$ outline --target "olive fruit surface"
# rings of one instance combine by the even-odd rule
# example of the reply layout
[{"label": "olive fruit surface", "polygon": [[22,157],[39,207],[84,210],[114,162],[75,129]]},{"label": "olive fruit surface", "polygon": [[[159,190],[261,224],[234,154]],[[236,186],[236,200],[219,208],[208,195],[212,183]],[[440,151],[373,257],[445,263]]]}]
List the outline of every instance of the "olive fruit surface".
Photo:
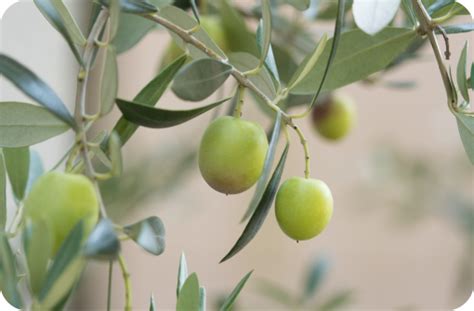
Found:
[{"label": "olive fruit surface", "polygon": [[350,99],[336,95],[332,95],[314,108],[312,114],[312,119],[314,127],[321,136],[330,140],[339,140],[346,136],[351,130],[355,124],[356,112],[355,106]]}]

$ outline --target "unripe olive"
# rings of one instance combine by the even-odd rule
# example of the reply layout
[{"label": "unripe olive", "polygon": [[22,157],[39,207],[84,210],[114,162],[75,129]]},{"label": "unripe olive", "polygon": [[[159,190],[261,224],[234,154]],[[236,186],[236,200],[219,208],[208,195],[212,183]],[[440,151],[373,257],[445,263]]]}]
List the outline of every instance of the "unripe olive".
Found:
[{"label": "unripe olive", "polygon": [[293,177],[284,182],[278,191],[276,198],[275,207],[276,217],[280,227],[289,237],[297,241],[310,239],[316,236],[324,230],[330,221],[333,211],[333,198],[330,189],[323,181],[315,179],[307,179],[299,177]]},{"label": "unripe olive", "polygon": [[52,239],[52,256],[55,254],[65,239],[77,223],[82,219],[84,226],[84,236],[88,235],[96,224],[99,216],[99,206],[96,193],[93,185],[89,179],[82,175],[64,173],[60,172],[50,172],[40,177],[34,184],[30,192],[25,201],[25,216],[27,220],[32,222],[39,221],[44,221]]},{"label": "unripe olive", "polygon": [[268,143],[266,135],[263,129],[258,124],[233,117],[225,116],[217,119],[210,124],[205,132],[200,145],[199,154],[199,167],[202,175],[206,182],[215,190],[227,194],[233,194],[240,193],[250,188],[259,178],[263,170],[264,162],[268,147]]},{"label": "unripe olive", "polygon": [[342,138],[348,134],[355,124],[356,113],[355,106],[350,99],[336,95],[331,95],[313,109],[312,118],[315,129],[324,137],[330,140],[337,140]]},{"label": "unripe olive", "polygon": [[[211,15],[207,16],[200,16],[200,22],[201,26],[207,33],[210,37],[225,53],[229,51],[229,46],[223,26],[220,17]],[[163,57],[161,66],[163,67],[169,64],[184,53],[184,52],[173,40],[168,47]]]}]

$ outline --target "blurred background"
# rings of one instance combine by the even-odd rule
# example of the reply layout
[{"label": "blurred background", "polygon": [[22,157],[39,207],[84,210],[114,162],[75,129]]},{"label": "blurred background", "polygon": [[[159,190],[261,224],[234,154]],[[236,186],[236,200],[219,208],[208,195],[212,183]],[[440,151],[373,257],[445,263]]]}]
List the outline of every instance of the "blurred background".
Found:
[{"label": "blurred background", "polygon": [[[249,270],[255,271],[240,297],[235,309],[249,310],[304,309],[331,309],[450,310],[465,302],[473,290],[474,172],[463,150],[454,118],[448,111],[443,87],[431,50],[426,46],[417,59],[391,71],[374,84],[358,83],[337,90],[353,99],[357,106],[357,126],[343,142],[332,143],[319,138],[308,118],[299,122],[309,141],[312,158],[312,177],[325,180],[332,190],[335,201],[335,211],[329,227],[317,239],[297,244],[282,233],[272,211],[257,236],[248,247],[228,262],[218,264],[242,232],[244,225],[239,224],[254,191],[239,195],[226,196],[213,191],[200,176],[195,155],[202,134],[212,117],[209,113],[178,127],[161,130],[140,128],[123,150],[126,169],[123,178],[104,185],[107,207],[118,223],[129,224],[150,215],[158,215],[165,222],[167,250],[158,258],[148,255],[131,242],[123,244],[132,279],[133,301],[135,309],[147,309],[149,297],[153,292],[159,309],[174,309],[179,255],[184,251],[190,270],[198,273],[200,282],[208,291],[208,307],[213,310]],[[23,1],[9,9],[0,23],[2,52],[12,55],[35,71],[55,89],[64,101],[72,105],[74,101],[76,66],[66,44],[29,1]],[[120,56],[120,98],[131,99],[157,72],[161,58],[171,38],[165,31],[158,30],[150,33],[136,46]],[[90,263],[70,309],[85,310],[101,310],[105,307],[108,264]],[[46,168],[52,167],[72,143],[71,133],[32,148],[41,154]],[[295,136],[283,178],[304,175],[303,153]],[[244,118],[259,122],[267,128],[271,120],[249,99],[244,108]],[[119,309],[123,306],[123,289],[119,269],[114,272],[113,307]],[[170,92],[160,101],[159,106],[173,109],[188,108],[193,104],[180,101]],[[67,1],[76,16],[86,28],[89,9],[78,1]],[[451,49],[456,60],[466,39],[473,39],[472,35],[453,35],[451,39]],[[25,99],[10,85],[1,81],[2,100]],[[118,109],[101,123],[101,127],[111,127],[119,116]],[[315,273],[317,285],[306,285],[308,277]],[[316,25],[331,32],[331,23]],[[230,94],[233,87],[228,84],[223,94]],[[100,77],[95,77],[90,85],[98,84]],[[89,98],[92,104],[96,95],[92,92]]]}]

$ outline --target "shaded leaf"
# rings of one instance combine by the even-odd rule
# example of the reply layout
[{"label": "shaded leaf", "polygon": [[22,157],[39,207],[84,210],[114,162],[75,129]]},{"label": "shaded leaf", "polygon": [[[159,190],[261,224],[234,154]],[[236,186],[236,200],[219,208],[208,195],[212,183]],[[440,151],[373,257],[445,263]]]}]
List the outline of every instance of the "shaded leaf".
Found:
[{"label": "shaded leaf", "polygon": [[108,141],[109,147],[109,151],[111,166],[111,172],[112,176],[116,177],[121,175],[123,170],[123,163],[121,149],[122,144],[119,136],[116,132],[112,132],[110,136]]},{"label": "shaded leaf", "polygon": [[287,3],[291,5],[295,8],[301,11],[303,11],[309,8],[311,1],[312,0],[283,0]]},{"label": "shaded leaf", "polygon": [[242,222],[248,219],[255,211],[263,196],[267,183],[268,179],[270,176],[273,165],[275,154],[279,139],[281,131],[281,112],[278,112],[275,121],[272,134],[270,141],[269,147],[265,158],[263,170],[261,175],[257,183],[255,191],[248,208],[242,220]]},{"label": "shaded leaf", "polygon": [[3,151],[5,163],[13,193],[16,199],[20,201],[24,198],[28,181],[29,176],[30,154],[28,147],[24,147],[20,148],[4,148]]},{"label": "shaded leaf", "polygon": [[[120,0],[120,5],[123,12],[135,14],[141,14],[154,13],[158,11],[157,7],[145,0]],[[103,5],[108,7],[110,2],[110,0],[99,0],[99,2]]]},{"label": "shaded leaf", "polygon": [[[5,230],[6,226],[7,214],[7,201],[6,182],[7,174],[5,165],[4,160],[3,152],[0,148],[0,232]],[[0,285],[0,289],[1,291],[1,287]],[[0,273],[1,275],[1,270]]]},{"label": "shaded leaf", "polygon": [[[452,25],[442,26],[442,27],[447,34],[465,33],[468,32],[474,31],[474,23],[465,23],[467,24],[462,24]],[[437,34],[438,34],[442,33],[436,28],[435,30]]]},{"label": "shaded leaf", "polygon": [[268,184],[256,210],[250,219],[242,234],[236,243],[225,257],[220,261],[221,263],[229,259],[235,255],[240,251],[254,238],[261,227],[269,211],[275,197],[279,185],[289,149],[289,145],[287,144],[278,164]]},{"label": "shaded leaf", "polygon": [[465,150],[470,160],[471,164],[474,164],[474,116],[465,115],[461,113],[456,113],[455,115],[457,119],[457,123],[462,142]]},{"label": "shaded leaf", "polygon": [[204,287],[200,287],[199,290],[199,311],[205,311],[206,309],[206,291]]},{"label": "shaded leaf", "polygon": [[101,85],[100,99],[101,97],[100,114],[105,115],[109,113],[113,108],[117,96],[118,88],[118,69],[117,58],[115,50],[113,46],[107,46],[106,52],[103,71],[102,70]]},{"label": "shaded leaf", "polygon": [[115,38],[117,34],[120,23],[120,12],[121,14],[120,5],[120,0],[112,0],[110,1],[109,10],[109,36],[108,40],[112,42]]},{"label": "shaded leaf", "polygon": [[[266,57],[264,59],[264,64],[268,71],[271,75],[273,79],[276,83],[276,87],[278,88],[280,84],[280,79],[275,58],[273,51],[272,45],[270,44],[269,43],[268,49],[266,53]],[[262,46],[263,38],[263,23],[261,20],[257,29],[257,41],[260,53],[263,54],[264,52],[264,46]]]},{"label": "shaded leaf", "polygon": [[21,296],[19,292],[18,287],[17,266],[15,258],[10,245],[7,238],[4,233],[0,232],[0,263],[2,275],[2,287],[3,295],[7,301],[13,306],[20,309],[23,304]]},{"label": "shaded leaf", "polygon": [[139,245],[145,250],[150,253],[157,256],[162,254],[165,249],[165,228],[163,223],[159,217],[153,216],[141,221],[131,225],[124,227],[124,232]]},{"label": "shaded leaf", "polygon": [[151,294],[150,301],[149,311],[154,311],[156,310],[156,306],[154,296],[152,295]]},{"label": "shaded leaf", "polygon": [[55,115],[73,128],[76,128],[75,121],[60,98],[56,94],[53,90],[28,69],[13,59],[3,54],[0,54],[0,74],[9,80],[28,96],[46,108]]},{"label": "shaded leaf", "polygon": [[377,33],[387,26],[394,18],[400,6],[401,0],[355,0],[352,7],[353,9],[354,20],[358,27],[368,34],[373,35]]},{"label": "shaded leaf", "polygon": [[201,23],[199,13],[198,6],[197,8],[196,1],[194,0],[189,0],[189,1],[191,5],[191,9],[195,18],[198,22],[199,24]]},{"label": "shaded leaf", "polygon": [[70,47],[79,64],[84,64],[78,48],[75,44],[81,45],[85,44],[86,40],[78,26],[61,0],[34,0],[34,2],[40,11],[48,21],[64,38]]},{"label": "shaded leaf", "polygon": [[175,126],[186,122],[216,107],[230,99],[227,98],[218,102],[202,107],[194,109],[178,111],[167,110],[146,106],[138,103],[125,101],[126,100],[117,99],[117,104],[126,119],[129,121],[142,126],[153,128],[165,128]]},{"label": "shaded leaf", "polygon": [[84,255],[90,258],[109,261],[114,260],[117,258],[120,251],[120,242],[114,229],[113,223],[109,219],[105,218],[99,222],[89,236],[84,247]]},{"label": "shaded leaf", "polygon": [[272,22],[272,13],[271,11],[270,0],[262,0],[262,12],[261,27],[259,27],[261,31],[261,35],[259,36],[257,35],[258,44],[260,48],[261,55],[260,56],[260,66],[264,65],[270,46],[271,42]]},{"label": "shaded leaf", "polygon": [[469,102],[469,98],[468,85],[466,71],[467,58],[468,42],[466,42],[460,56],[457,66],[457,84],[460,92],[464,99],[468,102]]},{"label": "shaded leaf", "polygon": [[305,281],[305,287],[303,299],[305,300],[310,298],[314,296],[322,284],[323,280],[327,276],[329,264],[328,260],[326,258],[322,258],[315,261],[310,267],[310,269],[306,275],[307,277]]},{"label": "shaded leaf", "polygon": [[[134,101],[147,106],[154,106],[158,101],[166,90],[176,74],[185,62],[186,60],[186,56],[182,56],[176,60],[162,71],[140,91],[138,95],[134,99]],[[113,129],[120,137],[123,146],[131,137],[135,132],[138,127],[139,126],[128,121],[122,116]]]},{"label": "shaded leaf", "polygon": [[220,311],[229,311],[231,310],[234,303],[238,296],[253,272],[254,271],[251,271],[245,275],[242,279],[236,286],[231,293],[225,300],[221,307],[220,306]]},{"label": "shaded leaf", "polygon": [[344,290],[337,293],[325,301],[318,309],[318,310],[323,311],[331,311],[340,310],[345,306],[346,306],[351,303],[353,295],[352,291],[348,290]]},{"label": "shaded leaf", "polygon": [[185,66],[177,75],[172,86],[173,92],[180,98],[184,100],[195,101],[200,101],[205,99],[214,93],[228,78],[232,71],[232,67],[219,61],[208,58],[204,58],[195,61]]},{"label": "shaded leaf", "polygon": [[290,309],[294,308],[298,303],[294,297],[285,289],[269,281],[263,280],[259,280],[257,289],[260,294],[273,300],[277,301],[279,303],[284,305]]},{"label": "shaded leaf", "polygon": [[[368,77],[368,76],[385,68],[399,55],[407,48],[416,36],[416,32],[410,29],[388,27],[374,36],[370,36],[359,30],[353,30],[342,34],[338,50],[323,87],[321,91],[330,91]],[[331,50],[327,45],[317,64],[304,80],[299,84],[291,91],[298,94],[313,94],[315,90],[314,86],[319,84],[327,63]]]},{"label": "shaded leaf", "polygon": [[41,107],[25,103],[17,102],[0,102],[0,147],[5,147],[12,148],[29,146],[46,140],[63,133],[69,129],[69,126],[45,109]]},{"label": "shaded leaf", "polygon": [[200,296],[199,283],[197,275],[193,272],[187,279],[180,291],[177,302],[176,311],[199,311],[200,301]]},{"label": "shaded leaf", "polygon": [[181,290],[188,277],[188,269],[186,260],[185,255],[183,252],[180,257],[178,271],[177,284],[177,288],[176,292],[178,297]]}]

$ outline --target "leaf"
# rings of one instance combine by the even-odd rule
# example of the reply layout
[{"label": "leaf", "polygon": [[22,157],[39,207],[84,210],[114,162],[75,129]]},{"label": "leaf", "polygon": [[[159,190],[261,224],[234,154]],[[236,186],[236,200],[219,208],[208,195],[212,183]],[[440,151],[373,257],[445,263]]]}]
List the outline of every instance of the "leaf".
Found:
[{"label": "leaf", "polygon": [[427,8],[428,13],[431,15],[452,4],[456,1],[454,0],[436,0],[438,1],[433,1],[431,5]]},{"label": "leaf", "polygon": [[262,0],[262,13],[261,28],[260,26],[262,36],[256,36],[259,43],[258,45],[261,46],[260,51],[261,52],[260,59],[260,63],[259,67],[263,66],[265,62],[270,46],[271,42],[272,22],[272,15],[270,3],[270,0]]},{"label": "leaf", "polygon": [[217,102],[203,107],[194,109],[177,111],[167,110],[146,106],[135,102],[129,102],[121,99],[117,99],[117,105],[127,120],[141,126],[153,128],[163,128],[172,127],[186,122],[212,109],[229,100],[229,98]]},{"label": "leaf", "polygon": [[199,311],[200,301],[200,295],[199,284],[197,276],[194,272],[188,277],[181,290],[179,294],[176,309],[176,311]]},{"label": "leaf", "polygon": [[76,44],[83,45],[86,41],[79,28],[63,3],[59,0],[34,0],[34,2],[40,11],[48,21],[63,37],[66,40],[79,64],[83,64],[82,57]]},{"label": "leaf", "polygon": [[310,269],[306,275],[307,277],[305,281],[305,288],[304,292],[303,301],[314,297],[317,291],[320,287],[324,279],[327,275],[328,271],[329,263],[326,258],[322,258],[317,260],[311,265]]},{"label": "leaf", "polygon": [[149,311],[156,311],[156,307],[155,300],[153,294],[152,294],[150,298],[150,302]]},{"label": "leaf", "polygon": [[295,8],[301,11],[303,11],[309,8],[311,1],[312,0],[283,0],[287,3],[291,5]]},{"label": "leaf", "polygon": [[461,113],[455,113],[457,120],[458,127],[462,142],[465,150],[470,160],[471,164],[474,164],[474,116],[465,115]]},{"label": "leaf", "polygon": [[[446,33],[447,34],[451,34],[464,33],[474,31],[474,23],[467,23],[465,24],[460,24],[454,25],[442,26],[442,27]],[[438,35],[439,34],[441,33],[439,29],[437,28],[436,27],[435,31]]]},{"label": "leaf", "polygon": [[7,238],[4,233],[0,232],[0,260],[3,286],[2,291],[5,298],[11,305],[19,309],[22,308],[23,302],[20,294],[18,288],[18,283],[17,270],[15,258],[10,245]]},{"label": "leaf", "polygon": [[[407,48],[416,36],[416,32],[409,29],[389,27],[374,36],[370,36],[359,30],[353,30],[342,34],[338,50],[322,90],[327,92],[363,79],[376,72],[380,71],[386,67],[399,55]],[[298,94],[314,94],[316,85],[321,82],[321,76],[324,70],[330,53],[329,43],[316,65],[306,78],[293,88],[292,92]]]},{"label": "leaf", "polygon": [[265,190],[272,168],[274,160],[276,150],[281,132],[281,112],[278,112],[276,117],[270,142],[268,150],[265,158],[263,170],[259,179],[256,186],[255,192],[252,198],[248,208],[244,216],[241,221],[242,222],[246,220],[253,215],[257,207],[261,200]]},{"label": "leaf", "polygon": [[109,219],[105,218],[99,222],[89,236],[84,247],[84,255],[87,257],[99,260],[104,260],[109,261],[114,260],[117,258],[120,251],[120,242],[114,229],[113,223]]},{"label": "leaf", "polygon": [[474,63],[472,63],[471,66],[470,84],[470,87],[473,91],[474,89]]},{"label": "leaf", "polygon": [[111,0],[109,7],[109,36],[108,40],[112,42],[115,38],[117,34],[119,28],[120,22],[120,0]]},{"label": "leaf", "polygon": [[349,290],[344,290],[337,293],[325,301],[318,309],[320,311],[334,311],[344,309],[343,307],[348,305],[352,300],[353,293]]},{"label": "leaf", "polygon": [[116,177],[121,175],[123,170],[123,163],[121,149],[122,144],[120,140],[120,138],[116,132],[112,132],[110,136],[108,141],[109,147],[109,152],[111,164],[111,172],[112,176]]},{"label": "leaf", "polygon": [[[276,82],[276,87],[278,88],[280,84],[280,79],[275,58],[271,44],[269,44],[265,59],[264,60],[264,64],[268,71],[272,77],[274,82]],[[263,38],[263,23],[261,20],[257,29],[257,41],[260,52],[263,56],[264,51],[263,53],[264,47],[262,46]]]},{"label": "leaf", "polygon": [[288,89],[291,91],[292,88],[306,78],[311,71],[315,66],[317,62],[324,50],[327,42],[327,36],[325,33],[321,38],[317,46],[311,55],[310,55],[302,62],[300,66],[297,70],[288,84]]},{"label": "leaf", "polygon": [[178,298],[180,293],[181,289],[186,281],[186,280],[188,277],[188,269],[186,260],[185,255],[183,252],[180,257],[179,265],[178,269],[177,288],[176,293]]},{"label": "leaf", "polygon": [[81,246],[83,238],[83,223],[81,220],[73,229],[61,246],[53,263],[48,271],[45,281],[38,298],[42,308],[49,308],[61,301],[62,298],[67,295],[78,279],[83,269],[84,265],[83,259],[81,255]]},{"label": "leaf", "polygon": [[196,1],[194,0],[189,0],[189,1],[191,5],[191,9],[195,18],[198,22],[199,24],[201,23],[199,13],[198,6],[197,8]]},{"label": "leaf", "polygon": [[354,0],[353,9],[354,20],[358,27],[368,34],[373,35],[377,33],[387,26],[388,26],[395,16],[400,6],[401,0]]},{"label": "leaf", "polygon": [[68,130],[69,126],[45,109],[41,107],[25,103],[17,102],[0,102],[0,147],[15,148],[29,146],[44,141],[61,134]]},{"label": "leaf", "polygon": [[279,303],[285,305],[289,309],[294,309],[295,305],[299,305],[299,302],[289,293],[287,289],[281,287],[269,281],[265,280],[259,280],[258,285],[258,291],[261,296],[267,297]]},{"label": "leaf", "polygon": [[195,61],[185,66],[177,75],[172,86],[173,91],[180,99],[191,101],[202,101],[214,93],[228,78],[232,71],[232,67],[219,61],[208,58],[204,58]]},{"label": "leaf", "polygon": [[[154,106],[158,101],[166,90],[176,74],[185,62],[186,60],[186,56],[182,56],[176,60],[162,71],[140,91],[138,95],[134,99],[134,101],[146,106]],[[123,146],[128,141],[138,128],[139,126],[128,121],[122,116],[115,126],[114,131],[118,134]]]},{"label": "leaf", "polygon": [[44,173],[44,166],[40,155],[37,151],[33,150],[30,150],[30,160],[28,178],[26,189],[26,193],[28,193],[33,185],[39,177],[43,175]]},{"label": "leaf", "polygon": [[204,287],[200,287],[199,290],[199,306],[198,310],[201,311],[206,311],[206,291]]},{"label": "leaf", "polygon": [[278,164],[268,184],[256,210],[250,219],[242,234],[236,243],[225,257],[219,262],[221,263],[229,259],[235,255],[240,251],[254,238],[261,227],[269,211],[275,197],[279,185],[289,149],[289,145],[287,144]]},{"label": "leaf", "polygon": [[220,308],[220,311],[229,311],[231,310],[234,303],[243,288],[253,272],[254,271],[250,271],[250,272],[246,274],[233,290],[229,296],[226,299]]},{"label": "leaf", "polygon": [[0,54],[0,74],[9,80],[28,96],[46,108],[55,115],[73,128],[76,128],[75,121],[60,98],[55,94],[53,90],[28,69],[13,59],[3,54]]},{"label": "leaf", "polygon": [[124,227],[124,232],[139,245],[145,250],[150,253],[156,256],[160,255],[164,252],[165,248],[165,228],[163,223],[159,217],[153,216],[141,221],[131,225]]},{"label": "leaf", "polygon": [[[158,11],[157,7],[145,0],[120,0],[120,5],[123,12],[134,14],[143,14],[154,13]],[[99,3],[103,5],[108,7],[110,2],[110,0],[99,0]]]},{"label": "leaf", "polygon": [[[7,213],[7,201],[6,184],[6,180],[7,174],[4,159],[3,152],[0,148],[0,232],[5,231],[6,227]],[[1,260],[0,262],[0,267],[1,265]],[[0,289],[1,291],[1,287],[0,285]],[[1,275],[1,270],[0,273]]]},{"label": "leaf", "polygon": [[21,148],[4,148],[3,152],[5,163],[13,193],[16,199],[20,201],[24,198],[28,180],[29,176],[30,155],[28,146]]},{"label": "leaf", "polygon": [[461,94],[466,101],[469,102],[469,98],[468,85],[466,73],[466,66],[467,62],[466,58],[467,58],[468,43],[466,40],[466,42],[460,56],[457,66],[457,84]]},{"label": "leaf", "polygon": [[101,98],[100,113],[102,116],[108,114],[113,108],[114,103],[117,96],[118,88],[118,69],[117,58],[115,50],[113,46],[107,46],[106,52],[103,71],[102,70],[101,85],[101,92],[100,94]]},{"label": "leaf", "polygon": [[51,253],[52,243],[51,244],[52,238],[45,221],[36,221],[34,222],[30,222],[26,224],[23,234],[23,247],[25,252],[26,262],[28,269],[29,284],[33,294],[36,296],[41,290],[46,276],[49,259]]}]

